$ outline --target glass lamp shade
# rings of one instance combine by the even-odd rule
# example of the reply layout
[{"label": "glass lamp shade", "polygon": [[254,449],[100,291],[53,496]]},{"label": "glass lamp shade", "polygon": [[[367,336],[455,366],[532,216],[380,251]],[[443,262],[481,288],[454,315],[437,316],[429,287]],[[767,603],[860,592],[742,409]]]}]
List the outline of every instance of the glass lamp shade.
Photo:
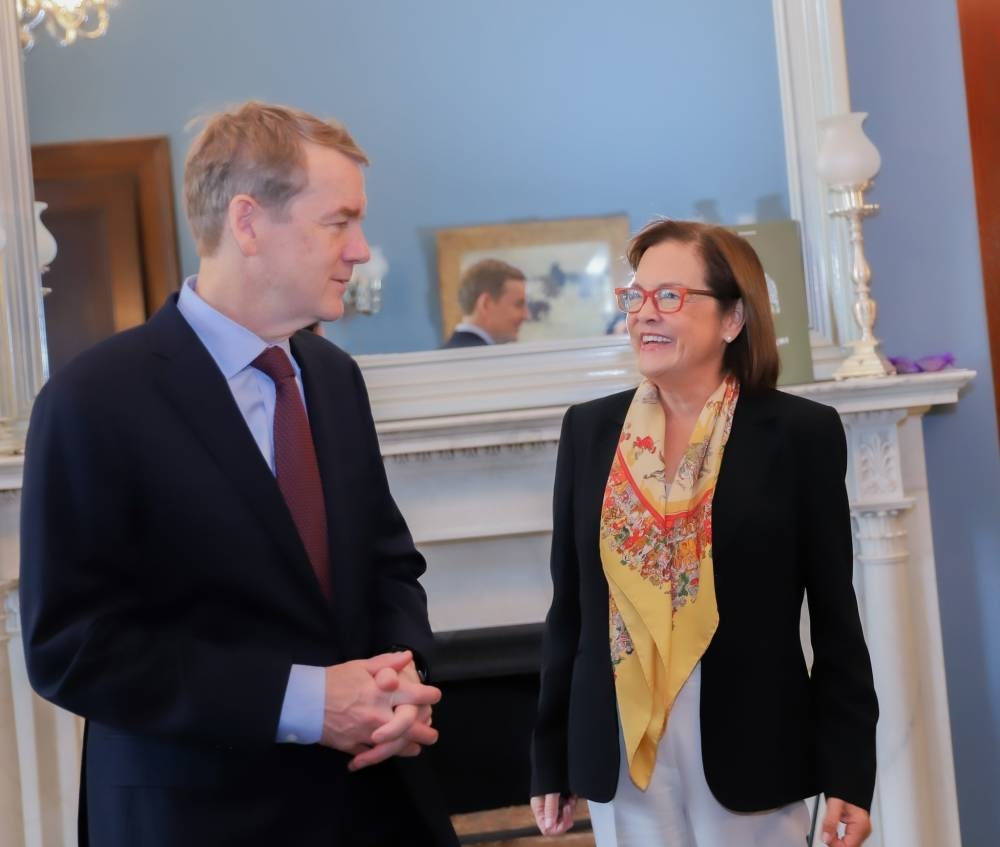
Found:
[{"label": "glass lamp shade", "polygon": [[40,201],[35,201],[35,229],[37,256],[40,271],[44,272],[56,257],[57,253],[57,243],[50,231],[46,228],[41,218],[41,214],[47,208],[48,204]]},{"label": "glass lamp shade", "polygon": [[389,268],[388,263],[380,247],[376,246],[370,246],[370,259],[365,263],[355,266],[359,276],[378,279],[382,279],[388,272]]},{"label": "glass lamp shade", "polygon": [[382,279],[388,272],[389,268],[387,260],[379,247],[372,246],[369,261],[355,266],[345,294],[345,303],[350,304],[361,314],[375,314],[380,310],[382,299]]},{"label": "glass lamp shade", "polygon": [[862,125],[867,116],[863,111],[834,116],[820,121],[820,146],[817,164],[819,174],[826,184],[832,187],[861,186],[871,180],[879,171],[881,160],[878,150],[863,131]]}]

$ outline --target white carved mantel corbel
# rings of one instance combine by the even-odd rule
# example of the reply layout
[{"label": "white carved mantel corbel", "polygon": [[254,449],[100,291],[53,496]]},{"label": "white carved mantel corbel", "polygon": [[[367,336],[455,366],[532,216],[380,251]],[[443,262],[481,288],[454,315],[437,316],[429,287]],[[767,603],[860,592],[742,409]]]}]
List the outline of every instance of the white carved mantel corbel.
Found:
[{"label": "white carved mantel corbel", "polygon": [[847,478],[855,533],[857,576],[881,711],[877,735],[879,780],[876,806],[885,844],[923,844],[919,818],[903,812],[921,807],[921,773],[929,772],[912,735],[919,707],[919,662],[914,644],[908,546],[905,518],[915,505],[915,499],[904,494],[898,427],[909,415],[905,408],[882,411],[850,413],[844,416],[850,459]]}]

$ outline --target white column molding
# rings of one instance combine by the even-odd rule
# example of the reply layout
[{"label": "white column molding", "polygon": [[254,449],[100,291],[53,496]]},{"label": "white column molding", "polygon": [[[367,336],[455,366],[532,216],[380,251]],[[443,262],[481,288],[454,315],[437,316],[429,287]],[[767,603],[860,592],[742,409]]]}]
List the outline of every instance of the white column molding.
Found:
[{"label": "white column molding", "polygon": [[39,771],[39,751],[34,708],[34,695],[28,683],[21,634],[17,581],[11,580],[0,586],[0,595],[4,612],[4,633],[10,678],[10,692],[12,701],[17,754],[18,781],[20,792],[20,812],[24,847],[42,847],[42,810]]},{"label": "white column molding", "polygon": [[11,638],[7,633],[7,621],[6,596],[8,583],[0,578],[0,820],[3,824],[0,828],[0,847],[23,847],[21,819],[22,819],[20,783],[20,774],[18,766],[17,733],[14,712],[14,702],[9,665],[7,644]]},{"label": "white column molding", "polygon": [[829,216],[831,198],[816,169],[820,119],[850,111],[846,53],[840,0],[772,0],[783,118],[790,215],[802,224],[802,242],[812,336],[814,371],[817,379],[829,378],[844,356],[840,347],[856,335],[852,314],[853,292],[850,275],[850,245],[845,228]]},{"label": "white column molding", "polygon": [[0,223],[7,235],[7,246],[0,256],[0,453],[15,453],[22,450],[32,403],[45,378],[46,371],[41,282],[35,244],[33,190],[21,52],[14,3],[0,1]]},{"label": "white column molding", "polygon": [[58,791],[56,798],[51,802],[52,812],[58,814],[58,820],[53,825],[58,827],[61,837],[60,843],[66,847],[76,846],[78,835],[78,805],[83,735],[83,719],[69,712],[50,706],[39,701],[39,705],[48,709],[54,720],[55,763],[56,773],[55,787]]},{"label": "white column molding", "polygon": [[[926,407],[922,404],[912,408],[895,408],[844,414],[850,457],[847,479],[855,532],[856,578],[880,705],[880,719],[877,732],[878,788],[872,816],[882,847],[934,847],[959,844],[956,802],[943,664],[930,660],[941,654],[936,585],[927,585],[914,570],[907,526],[918,500],[904,491],[904,462],[917,462],[922,472],[923,454],[904,459],[901,441],[903,426],[912,415],[917,424]],[[924,645],[936,645],[937,649],[925,650]],[[929,582],[936,578],[932,567]]]},{"label": "white column molding", "polygon": [[7,623],[7,592],[16,584],[18,552],[19,489],[21,485],[21,457],[0,457],[0,822],[0,847],[23,847],[21,820],[22,816],[17,730],[15,718],[13,683],[10,666],[8,626],[19,629],[19,621]]}]

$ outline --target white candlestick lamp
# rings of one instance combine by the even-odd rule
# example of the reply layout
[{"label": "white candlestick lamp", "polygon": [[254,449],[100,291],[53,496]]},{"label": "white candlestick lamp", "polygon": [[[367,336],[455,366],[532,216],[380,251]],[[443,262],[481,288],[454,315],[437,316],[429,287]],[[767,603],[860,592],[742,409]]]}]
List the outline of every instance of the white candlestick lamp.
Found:
[{"label": "white candlestick lamp", "polygon": [[881,165],[879,152],[865,134],[861,125],[868,114],[859,112],[834,116],[820,122],[821,136],[817,168],[821,177],[831,190],[841,195],[842,207],[831,211],[831,216],[846,218],[849,224],[852,249],[852,278],[855,289],[854,315],[862,336],[851,343],[852,351],[834,374],[835,379],[892,375],[896,371],[879,349],[880,343],[873,333],[877,312],[877,302],[872,298],[870,286],[871,271],[864,254],[862,220],[878,211],[878,203],[865,203],[864,194]]}]

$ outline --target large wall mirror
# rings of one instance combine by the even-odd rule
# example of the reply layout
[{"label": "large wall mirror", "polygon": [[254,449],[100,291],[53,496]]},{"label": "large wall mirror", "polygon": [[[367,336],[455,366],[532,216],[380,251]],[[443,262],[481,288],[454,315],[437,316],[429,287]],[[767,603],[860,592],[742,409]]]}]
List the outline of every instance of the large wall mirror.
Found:
[{"label": "large wall mirror", "polygon": [[501,4],[430,0],[415,4],[379,2],[355,4],[302,0],[286,8],[258,0],[119,4],[106,37],[63,50],[44,36],[25,60],[31,143],[154,135],[170,137],[183,274],[194,273],[198,260],[182,214],[180,179],[193,116],[249,98],[283,102],[344,120],[370,155],[368,236],[389,262],[379,314],[350,316],[327,329],[330,337],[355,355],[435,350],[444,337],[436,245],[438,230],[477,225],[623,215],[633,232],[653,215],[700,218],[730,225],[789,217],[803,221],[811,320],[816,340],[835,340],[846,300],[832,289],[837,263],[822,210],[809,206],[820,190],[803,182],[803,166],[814,157],[809,123],[846,99],[841,54],[820,56],[832,28],[839,34],[839,2],[805,3],[800,0],[705,0],[631,0],[566,4],[514,0]]}]

